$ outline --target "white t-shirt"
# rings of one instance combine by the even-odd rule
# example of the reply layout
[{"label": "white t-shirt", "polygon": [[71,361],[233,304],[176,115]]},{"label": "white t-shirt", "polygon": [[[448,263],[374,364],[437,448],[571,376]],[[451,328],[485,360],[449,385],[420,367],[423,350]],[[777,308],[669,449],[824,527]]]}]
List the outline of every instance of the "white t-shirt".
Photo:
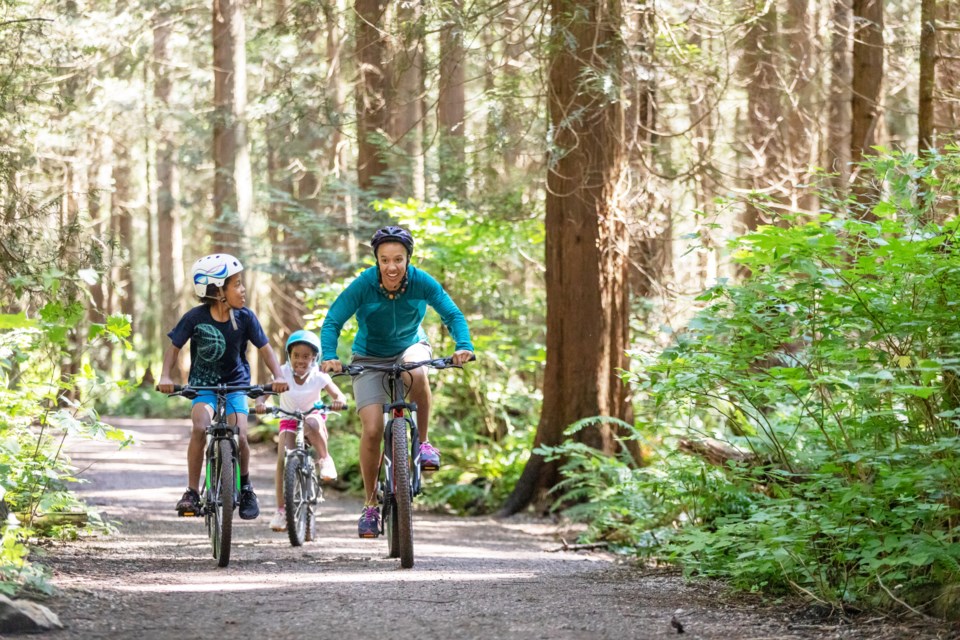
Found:
[{"label": "white t-shirt", "polygon": [[293,370],[289,363],[285,363],[281,368],[284,379],[289,383],[289,389],[279,395],[280,408],[289,411],[308,411],[321,397],[320,393],[332,380],[329,375],[321,371],[316,363],[311,367],[303,384],[298,384],[295,380]]}]

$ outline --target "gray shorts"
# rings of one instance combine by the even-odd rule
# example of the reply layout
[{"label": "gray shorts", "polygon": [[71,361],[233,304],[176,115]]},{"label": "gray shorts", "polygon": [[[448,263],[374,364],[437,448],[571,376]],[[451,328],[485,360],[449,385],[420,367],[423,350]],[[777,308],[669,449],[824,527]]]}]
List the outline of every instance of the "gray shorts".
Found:
[{"label": "gray shorts", "polygon": [[[386,372],[367,371],[353,378],[353,392],[355,404],[358,411],[366,406],[373,404],[381,405],[390,402],[389,386]],[[426,341],[409,346],[400,356],[389,358],[381,358],[362,356],[355,356],[351,363],[355,365],[376,364],[392,364],[407,361],[420,361],[432,358],[432,349]]]}]

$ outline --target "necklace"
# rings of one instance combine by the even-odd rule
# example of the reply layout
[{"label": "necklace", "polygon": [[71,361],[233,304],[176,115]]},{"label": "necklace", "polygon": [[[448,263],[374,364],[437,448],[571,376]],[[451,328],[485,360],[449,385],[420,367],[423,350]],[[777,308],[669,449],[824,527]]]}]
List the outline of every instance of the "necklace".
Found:
[{"label": "necklace", "polygon": [[401,295],[406,291],[408,283],[408,278],[406,272],[397,290],[391,291],[387,290],[384,286],[381,278],[379,281],[379,286],[381,293],[391,300],[393,300]]}]

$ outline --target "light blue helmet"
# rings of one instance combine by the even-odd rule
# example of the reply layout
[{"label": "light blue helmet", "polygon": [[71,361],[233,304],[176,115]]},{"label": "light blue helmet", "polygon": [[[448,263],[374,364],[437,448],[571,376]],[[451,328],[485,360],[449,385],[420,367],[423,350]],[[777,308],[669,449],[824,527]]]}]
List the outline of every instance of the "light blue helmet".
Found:
[{"label": "light blue helmet", "polygon": [[289,357],[291,348],[296,344],[301,343],[309,345],[316,353],[319,357],[321,350],[320,341],[317,335],[313,332],[301,329],[291,334],[286,342],[285,349]]}]

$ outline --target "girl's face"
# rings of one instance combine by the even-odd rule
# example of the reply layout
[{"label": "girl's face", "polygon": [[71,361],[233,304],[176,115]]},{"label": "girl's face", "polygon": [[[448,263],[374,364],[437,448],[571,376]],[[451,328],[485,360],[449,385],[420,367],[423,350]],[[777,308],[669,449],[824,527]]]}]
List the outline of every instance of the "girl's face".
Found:
[{"label": "girl's face", "polygon": [[288,359],[292,369],[298,377],[302,377],[306,375],[316,360],[317,354],[309,345],[302,343],[298,343],[293,346],[289,352]]},{"label": "girl's face", "polygon": [[396,242],[388,242],[379,246],[377,253],[377,261],[383,286],[389,291],[395,291],[399,288],[407,269],[407,251],[403,244]]},{"label": "girl's face", "polygon": [[245,307],[245,288],[242,279],[241,274],[235,274],[228,278],[224,285],[223,289],[227,304],[234,309],[239,309]]}]

